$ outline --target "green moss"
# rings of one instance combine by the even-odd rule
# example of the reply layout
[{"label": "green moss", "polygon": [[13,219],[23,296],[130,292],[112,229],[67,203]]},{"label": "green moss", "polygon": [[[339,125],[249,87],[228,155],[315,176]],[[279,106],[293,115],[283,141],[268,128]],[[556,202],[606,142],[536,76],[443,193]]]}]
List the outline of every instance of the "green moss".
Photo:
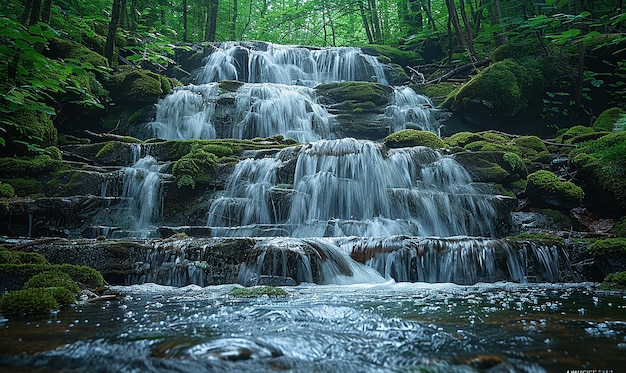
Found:
[{"label": "green moss", "polygon": [[469,144],[478,141],[484,140],[483,136],[470,132],[458,132],[449,137],[445,138],[444,142],[451,147],[464,147]]},{"label": "green moss", "polygon": [[0,149],[1,152],[10,156],[19,155],[17,156],[32,154],[31,150],[26,144],[43,149],[47,147],[57,145],[57,139],[58,135],[57,130],[49,116],[43,113],[36,111],[22,109],[13,114],[12,121],[18,125],[5,127],[6,132],[3,136],[7,142],[4,147]]},{"label": "green moss", "polygon": [[25,289],[32,288],[41,288],[62,287],[74,294],[78,294],[80,290],[79,286],[74,281],[67,273],[56,270],[48,271],[42,272],[34,276],[27,281],[24,286]]},{"label": "green moss", "polygon": [[174,163],[172,173],[176,178],[178,187],[189,186],[193,188],[198,184],[207,184],[211,181],[213,172],[217,169],[218,163],[218,159],[216,155],[205,151],[202,147],[198,146]]},{"label": "green moss", "polygon": [[384,141],[385,145],[391,148],[409,147],[418,146],[425,146],[433,148],[444,148],[446,145],[441,138],[432,132],[412,129],[405,129],[396,132],[386,137]]},{"label": "green moss", "polygon": [[451,94],[443,104],[446,107],[454,111],[464,108],[469,101],[480,101],[487,106],[500,112],[506,116],[513,116],[526,105],[528,101],[524,89],[529,75],[527,71],[515,61],[508,59],[509,60],[499,61],[489,66],[463,86],[455,93]]},{"label": "green moss", "polygon": [[622,257],[626,256],[626,238],[608,238],[606,239],[598,240],[589,246],[589,250],[591,254],[595,257],[605,257],[607,256]]},{"label": "green moss", "polygon": [[410,66],[415,65],[420,56],[414,51],[406,51],[387,45],[372,44],[368,44],[360,48],[364,51],[362,52],[373,55],[381,55],[389,58],[392,62],[402,66]]},{"label": "green moss", "polygon": [[625,217],[621,217],[615,224],[613,228],[612,228],[610,232],[618,237],[626,237],[626,215]]},{"label": "green moss", "polygon": [[15,260],[12,264],[47,264],[47,260],[41,254],[33,252],[13,251],[8,251],[14,256]]},{"label": "green moss", "polygon": [[572,150],[569,155],[570,163],[575,166],[578,171],[578,177],[582,179],[585,184],[600,200],[605,207],[612,209],[614,213],[621,215],[619,210],[626,211],[626,156],[626,132],[614,132],[595,140],[584,143],[577,149]]},{"label": "green moss", "polygon": [[33,197],[42,196],[42,191],[44,187],[44,183],[32,178],[14,178],[10,179],[5,179],[1,181],[8,182],[13,186],[16,196],[24,197],[28,196]]},{"label": "green moss", "polygon": [[484,140],[473,142],[463,147],[467,150],[475,151],[494,152],[509,152],[520,151],[515,148],[511,146],[492,142]]},{"label": "green moss", "polygon": [[54,146],[50,146],[44,149],[44,150],[47,155],[53,160],[61,161],[62,159],[62,153],[58,147]]},{"label": "green moss", "polygon": [[4,294],[0,300],[0,308],[5,314],[10,315],[33,314],[47,313],[53,310],[59,309],[59,304],[55,299],[53,291],[49,289],[36,288],[14,291]]},{"label": "green moss", "polygon": [[536,233],[532,234],[522,234],[506,237],[511,240],[515,240],[528,241],[547,246],[564,246],[564,239],[560,237],[554,235],[542,233]]},{"label": "green moss", "polygon": [[415,84],[410,86],[416,93],[421,94],[427,96],[437,104],[440,103],[456,89],[459,88],[455,84],[447,82],[431,84]]},{"label": "green moss", "polygon": [[557,138],[557,141],[564,143],[570,144],[572,143],[572,139],[578,137],[582,135],[586,135],[597,132],[593,128],[581,125],[577,125],[569,128]]},{"label": "green moss", "polygon": [[515,138],[512,140],[514,144],[520,148],[521,152],[521,156],[525,158],[536,157],[548,154],[548,150],[545,144],[539,137],[535,136],[525,136],[523,137]]},{"label": "green moss", "polygon": [[[53,159],[48,154],[42,154],[35,156],[28,156],[16,158],[12,157],[4,158],[0,158],[0,168],[2,171],[2,178],[33,176],[41,176],[42,174],[51,173],[60,170],[64,164],[61,161]],[[14,187],[17,187],[13,184]]]},{"label": "green moss", "polygon": [[617,122],[626,115],[626,111],[622,109],[617,107],[613,107],[606,110],[600,114],[593,124],[593,129],[600,131],[613,131]]},{"label": "green moss", "polygon": [[508,162],[504,156],[511,153],[495,151],[482,151],[480,152],[465,152],[456,154],[455,159],[465,167],[470,173],[475,181],[500,183],[499,184],[507,185],[527,176],[527,172],[526,168],[523,163],[513,159],[512,155],[508,155]]},{"label": "green moss", "polygon": [[600,289],[626,289],[626,271],[623,272],[615,273],[607,275],[604,280],[600,285]]},{"label": "green moss", "polygon": [[119,153],[125,153],[128,151],[127,144],[122,142],[116,141],[109,141],[104,144],[96,154],[95,157],[97,159],[111,158],[115,159],[119,158]]},{"label": "green moss", "polygon": [[42,272],[59,270],[59,271],[67,273],[75,282],[91,289],[97,289],[103,286],[104,284],[102,277],[98,271],[90,267],[67,264],[56,265],[38,264],[0,264],[0,271],[10,275],[28,279]]},{"label": "green moss", "polygon": [[236,288],[231,291],[231,295],[235,297],[242,298],[253,298],[262,296],[281,297],[286,297],[290,295],[284,290],[280,288],[269,286],[258,286],[260,287],[240,288]]},{"label": "green moss", "polygon": [[584,192],[580,187],[571,182],[562,181],[552,172],[545,170],[540,170],[528,175],[527,180],[528,183],[526,191],[528,196],[536,201],[541,201],[556,207],[575,207],[581,204],[584,197]]},{"label": "green moss", "polygon": [[367,82],[338,82],[336,83],[327,83],[319,85],[315,88],[317,95],[327,97],[336,103],[353,100],[360,102],[365,102],[369,101],[380,107],[383,106],[389,102],[388,94],[390,93],[390,88],[382,84]]},{"label": "green moss", "polygon": [[510,165],[511,169],[520,169],[524,167],[525,167],[523,160],[516,154],[514,153],[508,152],[504,152],[503,157],[504,161],[508,163]]},{"label": "green moss", "polygon": [[80,44],[72,42],[66,39],[54,38],[50,39],[49,48],[49,52],[53,58],[65,59],[72,58],[80,61],[84,63],[88,63],[95,67],[109,67],[108,62],[105,57],[95,52]]},{"label": "green moss", "polygon": [[15,194],[14,188],[9,184],[0,182],[0,198],[9,198],[14,196]]},{"label": "green moss", "polygon": [[177,86],[176,82],[170,81],[169,84],[164,84],[165,77],[150,71],[139,69],[124,71],[112,77],[111,95],[119,100],[135,102],[152,103],[156,102],[160,96],[171,91],[172,83]]}]

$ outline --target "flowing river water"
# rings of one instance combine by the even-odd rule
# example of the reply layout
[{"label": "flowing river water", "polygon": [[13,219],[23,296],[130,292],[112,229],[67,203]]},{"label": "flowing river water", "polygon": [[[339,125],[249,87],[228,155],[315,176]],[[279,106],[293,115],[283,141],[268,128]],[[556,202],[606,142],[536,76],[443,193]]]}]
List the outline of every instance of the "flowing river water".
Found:
[{"label": "flowing river water", "polygon": [[598,290],[591,283],[563,284],[523,284],[504,282],[463,286],[451,284],[397,283],[392,281],[380,284],[322,285],[303,284],[285,288],[289,297],[238,298],[230,294],[238,285],[199,287],[194,285],[179,288],[148,284],[111,288],[120,295],[116,300],[79,305],[40,319],[2,321],[0,365],[4,371],[47,372],[234,372],[238,371],[357,372],[561,372],[577,369],[598,369],[621,372],[626,350],[625,294]]}]

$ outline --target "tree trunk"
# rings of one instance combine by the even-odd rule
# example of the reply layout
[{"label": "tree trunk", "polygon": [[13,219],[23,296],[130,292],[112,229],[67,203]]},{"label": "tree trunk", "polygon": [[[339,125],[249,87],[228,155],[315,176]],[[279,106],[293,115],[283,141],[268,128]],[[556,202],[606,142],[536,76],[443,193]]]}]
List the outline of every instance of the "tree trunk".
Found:
[{"label": "tree trunk", "polygon": [[188,10],[187,4],[187,0],[182,0],[182,6],[183,26],[183,42],[187,42],[188,40],[188,13],[187,8]]},{"label": "tree trunk", "polygon": [[368,40],[369,44],[373,44],[374,42],[371,30],[370,31],[369,23],[367,19],[364,7],[362,1],[359,2],[359,7],[361,15],[361,17]]},{"label": "tree trunk", "polygon": [[121,0],[113,0],[111,16],[105,47],[104,53],[104,57],[108,60],[110,66],[112,66],[115,43],[116,34],[119,23],[120,12],[121,4]]},{"label": "tree trunk", "polygon": [[33,8],[33,0],[25,0],[24,4],[24,8],[20,18],[20,22],[25,26],[30,17],[31,12]]},{"label": "tree trunk", "polygon": [[578,67],[577,71],[576,92],[575,100],[576,104],[576,110],[574,111],[575,119],[579,117],[580,112],[582,109],[583,95],[584,81],[585,59],[585,48],[583,42],[579,40],[578,45]]},{"label": "tree trunk", "polygon": [[45,23],[49,23],[50,22],[51,14],[51,9],[53,1],[54,0],[45,0],[43,6],[41,21]]},{"label": "tree trunk", "polygon": [[38,22],[39,22],[41,11],[41,0],[33,0],[32,5],[32,7],[30,15],[29,25],[34,25]]},{"label": "tree trunk", "polygon": [[129,8],[130,27],[130,31],[134,31],[133,32],[137,30],[137,11],[136,7],[137,3],[137,0],[131,0],[130,9]]},{"label": "tree trunk", "polygon": [[372,23],[371,27],[373,31],[374,37],[376,43],[381,43],[383,42],[381,26],[378,14],[378,8],[377,10],[376,0],[369,0],[369,7],[371,14],[371,23]]},{"label": "tree trunk", "polygon": [[216,34],[218,6],[218,0],[209,0],[208,7],[208,11],[206,24],[205,31],[205,41],[211,42],[216,41]]},{"label": "tree trunk", "polygon": [[232,9],[233,11],[231,19],[230,39],[232,40],[236,40],[237,38],[236,33],[236,29],[238,14],[238,2],[237,0],[233,0],[233,5]]},{"label": "tree trunk", "polygon": [[122,29],[129,30],[127,8],[127,4],[126,0],[121,0],[120,5],[120,16],[119,25]]},{"label": "tree trunk", "polygon": [[466,43],[472,61],[476,61],[476,53],[473,46],[473,28],[468,19],[467,14],[465,10],[465,0],[460,0],[459,3],[460,4],[459,8],[461,15],[465,28],[467,34]]},{"label": "tree trunk", "polygon": [[454,27],[456,36],[460,44],[468,47],[468,51],[472,59],[474,59],[474,55],[470,49],[462,30],[455,5],[454,0],[445,0],[449,15],[448,19],[450,24]]}]

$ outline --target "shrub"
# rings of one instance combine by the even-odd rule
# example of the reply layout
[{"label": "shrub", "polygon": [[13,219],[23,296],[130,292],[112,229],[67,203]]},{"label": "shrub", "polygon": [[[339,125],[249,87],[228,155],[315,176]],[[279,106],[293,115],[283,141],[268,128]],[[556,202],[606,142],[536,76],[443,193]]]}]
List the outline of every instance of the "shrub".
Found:
[{"label": "shrub", "polygon": [[626,289],[626,271],[622,272],[607,275],[602,283],[601,282],[600,288],[607,289]]},{"label": "shrub", "polygon": [[59,304],[55,298],[53,293],[50,289],[33,288],[14,291],[4,294],[0,300],[0,308],[6,315],[12,315],[46,313],[59,308]]}]

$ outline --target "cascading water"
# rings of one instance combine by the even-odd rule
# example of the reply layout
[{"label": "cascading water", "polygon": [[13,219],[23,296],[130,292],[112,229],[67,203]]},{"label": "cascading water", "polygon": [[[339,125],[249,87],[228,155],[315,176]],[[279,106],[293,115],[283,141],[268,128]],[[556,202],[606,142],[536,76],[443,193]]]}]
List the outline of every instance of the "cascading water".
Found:
[{"label": "cascading water", "polygon": [[[153,222],[160,213],[162,196],[161,189],[163,164],[158,163],[154,157],[146,154],[142,154],[144,147],[138,144],[132,144],[131,149],[134,161],[130,167],[125,167],[122,171],[123,184],[120,196],[121,203],[109,207],[114,222],[122,231],[116,230],[115,234],[148,237],[154,229]],[[106,189],[102,193],[105,197],[108,193]]]},{"label": "cascading water", "polygon": [[[332,103],[321,105],[313,87],[326,82],[357,81],[375,81],[382,84],[387,84],[382,64],[375,57],[362,53],[358,48],[343,48],[309,49],[301,47],[259,44],[266,48],[254,48],[255,44],[225,43],[215,49],[206,59],[205,67],[192,85],[177,88],[157,104],[156,120],[148,124],[149,130],[155,137],[166,139],[193,139],[236,138],[240,139],[280,135],[304,143],[339,137],[342,131],[334,128],[334,117],[327,112]],[[376,120],[383,122],[390,133],[405,128],[417,128],[438,133],[439,128],[433,116],[433,105],[427,97],[417,94],[409,87],[400,87],[390,93],[389,102]],[[226,80],[238,81],[238,84],[221,85]]]},{"label": "cascading water", "polygon": [[343,81],[374,81],[384,84],[388,84],[382,66],[375,57],[362,53],[360,49],[347,47],[315,49],[266,43],[261,44],[226,42],[215,46],[211,54],[207,57],[205,67],[196,79],[198,83],[218,82],[225,80],[237,80],[250,83],[279,83],[287,85],[299,85],[314,86],[321,83]]},{"label": "cascading water", "polygon": [[[297,156],[292,185],[277,185],[276,173],[286,162],[293,149],[282,151],[273,157],[240,162],[233,173],[226,195],[214,201],[210,208],[208,225],[214,227],[215,234],[237,236],[264,235],[288,235],[294,237],[348,236],[383,236],[403,234],[422,236],[480,235],[494,237],[498,216],[494,205],[497,201],[497,197],[479,193],[471,184],[471,178],[465,170],[451,158],[429,148],[421,147],[388,150],[378,143],[347,138],[342,140],[320,141],[302,148]],[[278,207],[274,198],[277,193],[282,196],[288,195],[287,207]],[[225,230],[218,227],[230,227]]]}]

